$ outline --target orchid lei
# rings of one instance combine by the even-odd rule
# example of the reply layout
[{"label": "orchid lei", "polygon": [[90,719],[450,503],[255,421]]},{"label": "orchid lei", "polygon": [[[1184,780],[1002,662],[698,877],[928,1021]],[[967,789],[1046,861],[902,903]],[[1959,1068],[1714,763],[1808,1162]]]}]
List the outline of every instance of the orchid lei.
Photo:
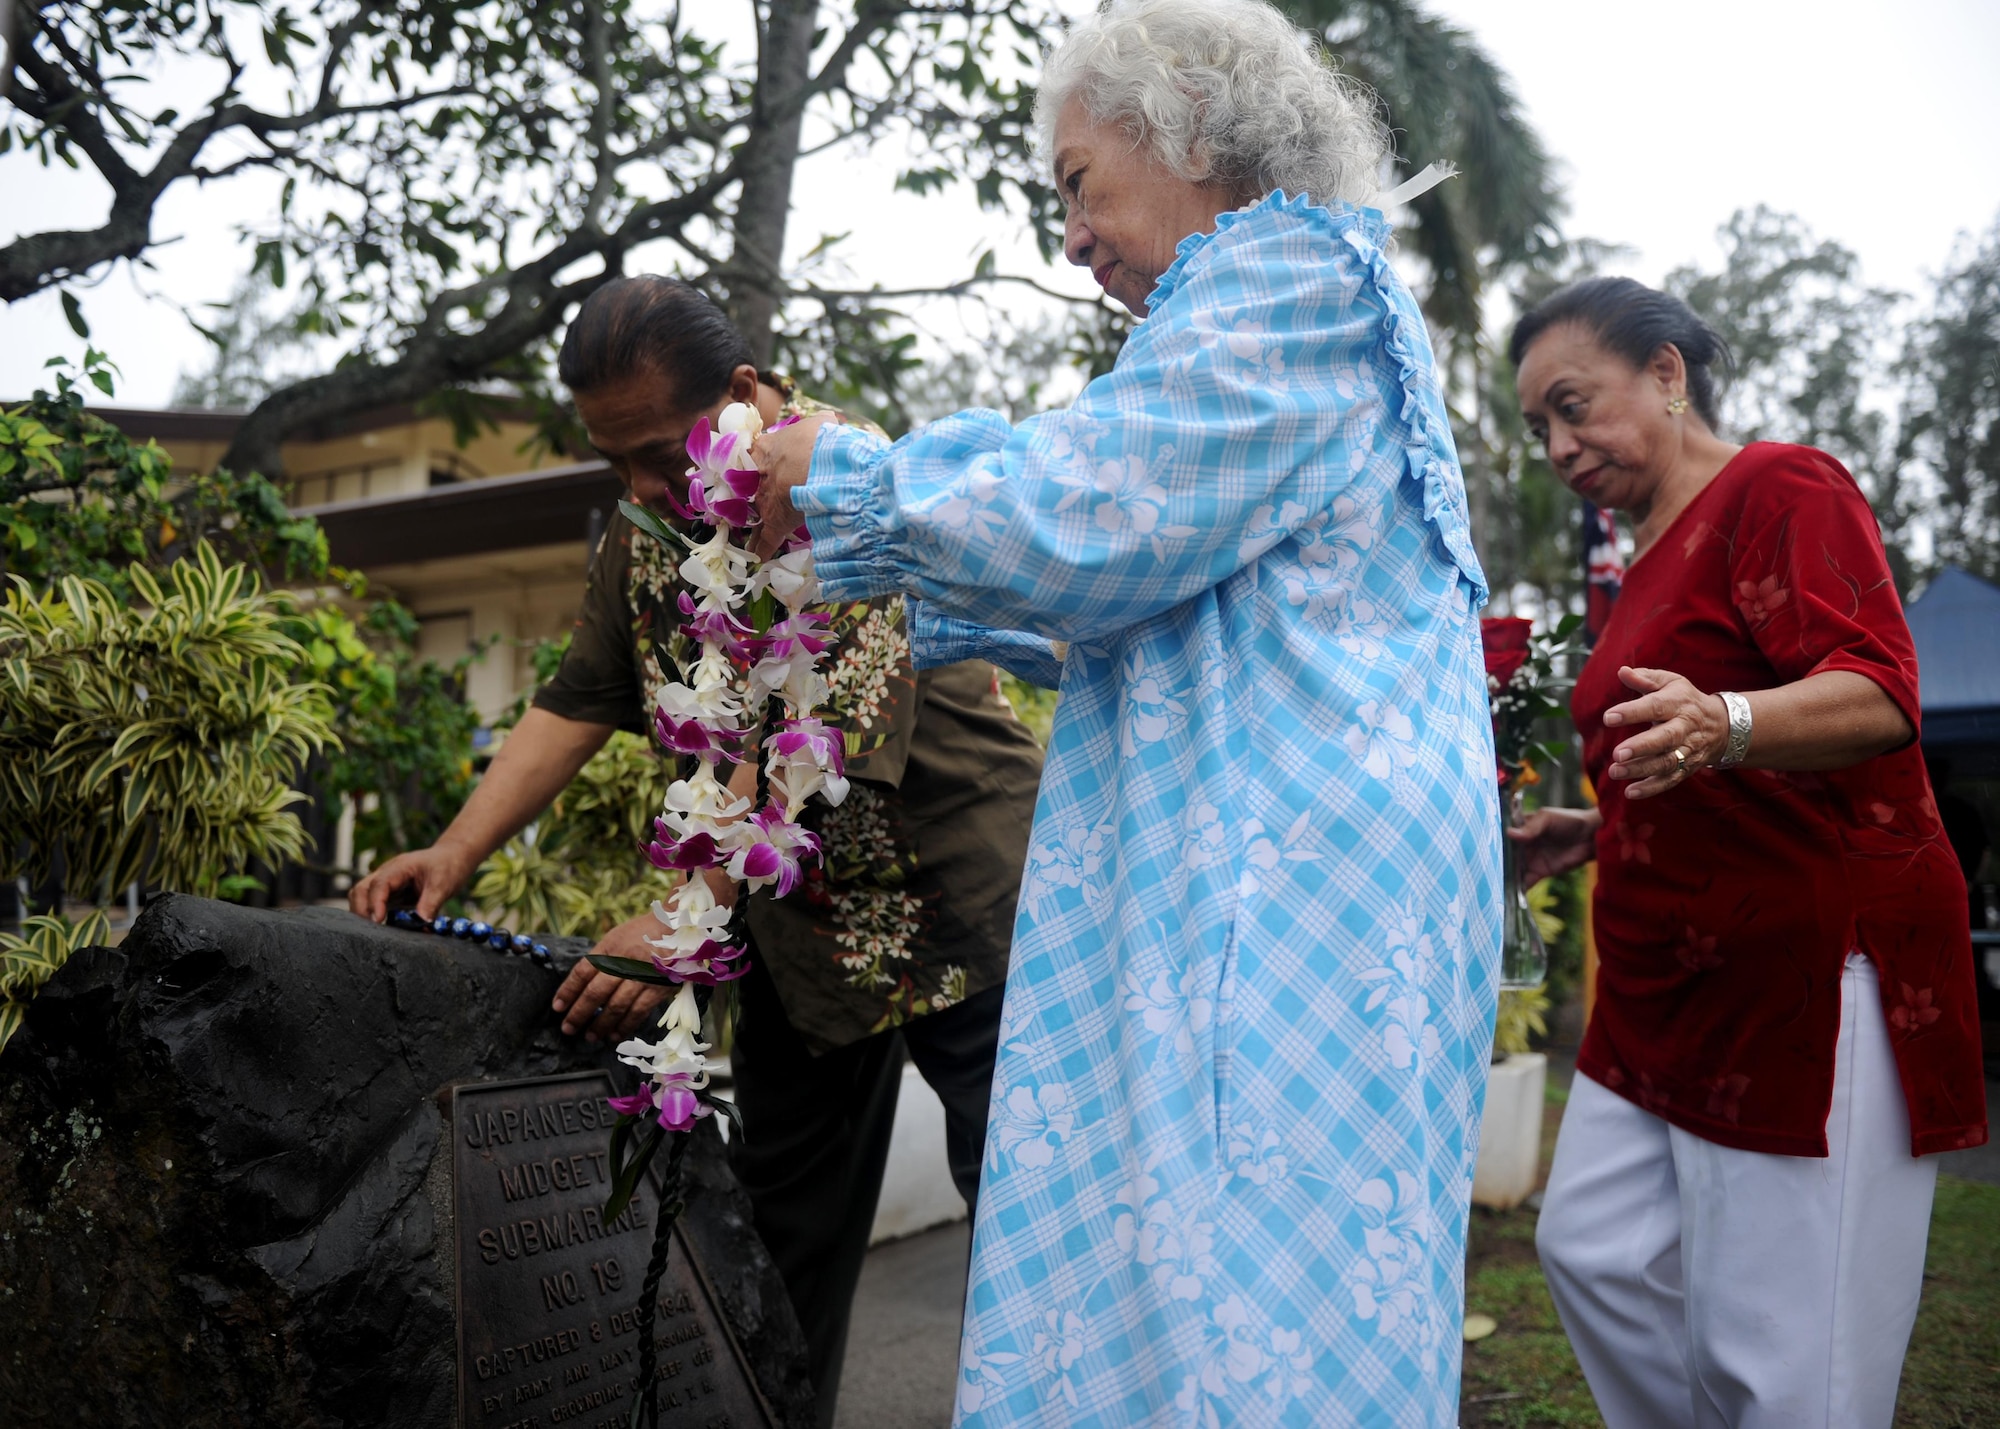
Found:
[{"label": "orchid lei", "polygon": [[[727,406],[713,428],[703,417],[688,439],[689,491],[674,507],[696,530],[685,534],[629,501],[619,508],[645,535],[684,548],[679,606],[693,651],[655,696],[654,734],[666,751],[693,759],[692,773],[670,785],[645,855],[655,867],[684,875],[667,899],[653,905],[662,936],[645,940],[655,951],[649,960],[591,955],[597,968],[623,978],[677,988],[657,1023],[658,1040],[635,1037],[617,1047],[619,1059],[646,1074],[638,1091],[609,1101],[620,1114],[612,1142],[613,1192],[604,1214],[619,1214],[666,1132],[686,1132],[713,1110],[697,990],[737,979],[750,967],[730,909],[718,904],[704,875],[720,868],[748,893],[773,886],[781,898],[798,885],[805,861],[819,857],[819,842],[799,821],[814,794],[837,806],[846,796],[843,737],[814,714],[829,692],[818,662],[828,647],[826,615],[808,610],[820,594],[803,532],[773,558],[759,563],[735,538],[754,522],[753,502],[760,476],[747,455],[762,423],[754,406]],[[732,792],[720,770],[753,757],[760,732],[766,797],[762,807]],[[764,713],[773,696],[782,702],[783,716],[765,729]]]},{"label": "orchid lei", "polygon": [[[646,1076],[637,1092],[608,1100],[619,1114],[610,1146],[612,1190],[602,1213],[607,1223],[622,1213],[666,1134],[691,1132],[699,1119],[729,1105],[713,1100],[700,1030],[704,1004],[697,991],[741,978],[750,968],[732,910],[717,903],[706,877],[720,869],[747,893],[773,886],[781,898],[798,885],[805,860],[819,858],[819,840],[798,821],[814,794],[837,806],[847,795],[842,735],[815,716],[829,689],[818,662],[827,649],[827,616],[808,610],[820,594],[804,532],[768,561],[758,562],[734,537],[755,522],[754,499],[760,478],[748,454],[762,423],[755,407],[738,403],[726,407],[713,428],[702,418],[689,437],[688,495],[674,509],[705,536],[684,534],[632,502],[620,502],[622,513],[648,537],[687,549],[678,571],[688,588],[677,601],[694,652],[655,694],[654,734],[666,751],[693,760],[692,773],[670,785],[645,854],[653,866],[683,875],[668,897],[652,907],[663,934],[644,940],[655,950],[649,960],[590,955],[600,972],[677,989],[658,1020],[658,1040],[635,1037],[617,1047],[617,1056]],[[629,1424],[657,1418],[655,1313],[678,1203],[679,1172],[689,1138],[674,1136],[638,1311],[640,1375]],[[761,732],[763,806],[734,793],[719,771],[754,757]],[[774,696],[783,703],[783,716],[767,728],[764,713]]]}]

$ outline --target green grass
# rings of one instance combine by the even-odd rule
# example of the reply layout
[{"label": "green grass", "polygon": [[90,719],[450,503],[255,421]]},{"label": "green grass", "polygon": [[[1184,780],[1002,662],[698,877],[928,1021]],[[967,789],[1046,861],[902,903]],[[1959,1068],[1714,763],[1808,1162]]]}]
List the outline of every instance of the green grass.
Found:
[{"label": "green grass", "polygon": [[1896,1422],[1900,1429],[1933,1429],[2000,1425],[2000,1188],[1941,1175],[1933,1215],[1923,1298],[1905,1365]]},{"label": "green grass", "polygon": [[[1923,1298],[1905,1366],[1896,1422],[1898,1429],[1954,1429],[2000,1425],[2000,1189],[1947,1176],[1940,1178],[1933,1217]],[[1498,1214],[1474,1208],[1468,1250],[1467,1309],[1496,1319],[1496,1333],[1465,1348],[1461,1419],[1464,1429],[1540,1429],[1544,1426],[1598,1426],[1602,1423],[1547,1292],[1534,1250],[1535,1213],[1526,1209]],[[1545,1132],[1544,1170],[1566,1096],[1552,1084]]]}]

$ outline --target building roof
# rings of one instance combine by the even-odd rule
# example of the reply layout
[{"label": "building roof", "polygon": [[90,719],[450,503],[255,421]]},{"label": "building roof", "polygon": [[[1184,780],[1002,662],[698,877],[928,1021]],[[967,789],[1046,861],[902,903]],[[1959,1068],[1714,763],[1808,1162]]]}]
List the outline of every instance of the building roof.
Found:
[{"label": "building roof", "polygon": [[300,514],[313,516],[326,534],[332,559],[344,567],[367,568],[580,540],[591,534],[614,509],[622,488],[604,461],[591,462],[431,488],[401,496],[363,498],[301,508]]},{"label": "building roof", "polygon": [[1954,566],[1940,572],[1906,611],[1919,662],[1925,744],[2000,743],[2000,588]]},{"label": "building roof", "polygon": [[[149,409],[93,405],[89,410],[136,440],[229,442],[249,413],[242,409]],[[332,420],[308,424],[286,435],[286,442],[319,442],[428,420],[414,405],[402,402]],[[536,413],[527,402],[495,396],[488,410],[500,420],[532,422]]]}]

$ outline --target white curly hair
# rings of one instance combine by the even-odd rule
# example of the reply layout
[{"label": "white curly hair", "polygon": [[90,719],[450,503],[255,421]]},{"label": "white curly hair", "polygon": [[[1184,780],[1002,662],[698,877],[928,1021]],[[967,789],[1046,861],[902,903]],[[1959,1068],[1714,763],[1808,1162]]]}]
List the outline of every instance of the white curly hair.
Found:
[{"label": "white curly hair", "polygon": [[1073,97],[1100,123],[1116,123],[1152,149],[1163,165],[1187,180],[1231,187],[1247,201],[1277,189],[1318,202],[1365,203],[1376,196],[1390,140],[1372,89],[1334,70],[1316,40],[1263,0],[1110,0],[1098,13],[1078,25],[1047,60],[1033,118],[1041,151],[1052,157],[1055,119]]}]

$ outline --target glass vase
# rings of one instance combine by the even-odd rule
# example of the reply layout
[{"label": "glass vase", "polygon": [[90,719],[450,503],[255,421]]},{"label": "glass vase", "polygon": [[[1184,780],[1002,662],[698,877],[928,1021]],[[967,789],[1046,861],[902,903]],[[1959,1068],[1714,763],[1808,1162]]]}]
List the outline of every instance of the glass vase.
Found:
[{"label": "glass vase", "polygon": [[[1503,935],[1501,955],[1500,986],[1502,990],[1525,990],[1541,987],[1547,979],[1547,953],[1522,874],[1521,846],[1502,832],[1503,866],[1502,899]],[[1522,791],[1518,790],[1503,791],[1503,824],[1517,827],[1521,820]]]}]

